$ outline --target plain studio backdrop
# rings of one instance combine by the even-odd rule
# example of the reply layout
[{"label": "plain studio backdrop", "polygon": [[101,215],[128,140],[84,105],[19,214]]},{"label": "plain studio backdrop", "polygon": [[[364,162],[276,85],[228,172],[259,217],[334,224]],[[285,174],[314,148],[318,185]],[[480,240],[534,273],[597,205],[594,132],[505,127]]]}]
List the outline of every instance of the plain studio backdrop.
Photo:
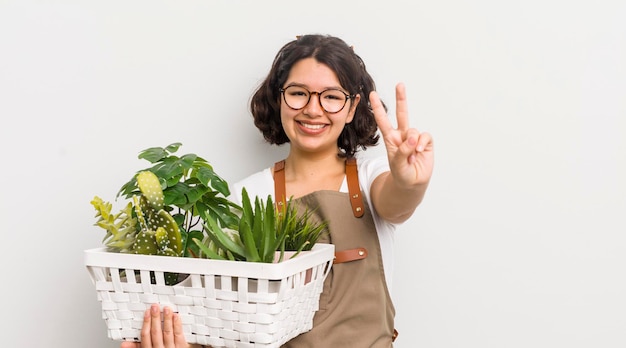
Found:
[{"label": "plain studio backdrop", "polygon": [[[83,264],[83,250],[100,246],[104,231],[94,226],[94,210],[89,201],[96,195],[113,202],[118,189],[138,170],[149,165],[136,154],[149,147],[183,143],[180,153],[195,153],[207,158],[229,183],[282,159],[287,149],[267,146],[253,125],[247,106],[251,93],[267,73],[276,51],[285,43],[304,33],[332,34],[344,38],[365,61],[395,122],[394,87],[399,81],[407,85],[411,125],[434,135],[436,160],[434,175],[426,198],[414,216],[397,231],[393,291],[400,348],[626,347],[626,338],[626,48],[626,1],[537,1],[268,1],[14,1],[0,0],[0,156],[2,247],[0,253],[2,284],[0,327],[3,347],[119,347],[119,343],[108,339],[94,288]],[[369,150],[364,155],[382,155],[382,147]]]}]

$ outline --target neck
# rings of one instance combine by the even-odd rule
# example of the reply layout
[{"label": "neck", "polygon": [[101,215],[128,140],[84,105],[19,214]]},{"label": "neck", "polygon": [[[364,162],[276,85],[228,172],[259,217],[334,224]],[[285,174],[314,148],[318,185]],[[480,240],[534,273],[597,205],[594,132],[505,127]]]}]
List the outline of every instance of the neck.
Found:
[{"label": "neck", "polygon": [[331,154],[310,156],[304,156],[290,152],[285,161],[285,170],[287,181],[314,180],[327,177],[331,177],[334,175],[342,175],[345,171],[345,160],[339,157],[336,152]]}]

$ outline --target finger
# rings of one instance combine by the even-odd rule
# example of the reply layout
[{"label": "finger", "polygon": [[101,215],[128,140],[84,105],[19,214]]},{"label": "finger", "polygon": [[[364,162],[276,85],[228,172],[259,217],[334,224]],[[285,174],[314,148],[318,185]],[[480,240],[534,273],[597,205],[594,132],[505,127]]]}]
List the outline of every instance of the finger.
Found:
[{"label": "finger", "polygon": [[173,325],[174,337],[174,341],[177,347],[186,345],[186,339],[184,335],[181,318],[180,317],[176,312],[173,316]]},{"label": "finger", "polygon": [[120,348],[141,348],[141,343],[135,342],[122,342],[120,346]]},{"label": "finger", "polygon": [[429,133],[425,132],[424,132],[419,135],[419,138],[416,149],[417,152],[429,151],[432,150],[433,145],[433,141],[432,137]]},{"label": "finger", "polygon": [[153,304],[150,309],[151,324],[150,327],[150,334],[153,347],[163,347],[163,335],[161,325],[161,318],[159,305]]},{"label": "finger", "polygon": [[398,151],[403,155],[397,159],[399,160],[402,158],[408,158],[413,155],[414,155],[419,144],[419,140],[420,136],[419,132],[415,129],[412,128],[407,130],[406,134],[406,138],[404,142],[398,147]]},{"label": "finger", "polygon": [[166,347],[174,347],[174,335],[173,324],[172,315],[173,317],[172,311],[169,307],[165,306],[163,310],[163,323],[162,332],[163,342]]},{"label": "finger", "polygon": [[403,83],[396,84],[396,114],[398,130],[402,131],[406,131],[409,127],[408,120],[408,108],[406,94],[406,89]]},{"label": "finger", "polygon": [[369,95],[371,107],[374,114],[375,120],[384,138],[388,134],[393,130],[392,126],[387,117],[386,111],[379,97],[377,92],[373,91]]},{"label": "finger", "polygon": [[145,311],[144,315],[144,319],[141,331],[141,341],[144,345],[146,347],[151,347],[152,345],[151,334],[151,308],[150,308]]}]

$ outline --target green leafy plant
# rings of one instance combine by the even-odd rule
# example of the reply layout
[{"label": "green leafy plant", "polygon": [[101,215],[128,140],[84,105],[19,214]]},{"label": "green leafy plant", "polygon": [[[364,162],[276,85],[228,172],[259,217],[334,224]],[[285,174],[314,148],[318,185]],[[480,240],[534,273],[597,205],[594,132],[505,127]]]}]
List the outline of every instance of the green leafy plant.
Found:
[{"label": "green leafy plant", "polygon": [[[204,159],[194,154],[186,154],[179,157],[174,154],[180,147],[182,143],[173,143],[164,148],[152,147],[140,152],[138,158],[148,160],[153,165],[139,171],[120,188],[116,198],[122,197],[133,200],[117,214],[111,214],[112,205],[96,196],[92,202],[97,212],[97,225],[107,230],[103,243],[113,251],[120,252],[164,254],[175,256],[195,256],[199,251],[197,245],[192,242],[192,238],[203,238],[204,221],[210,218],[218,222],[223,226],[234,228],[238,225],[240,207],[226,198],[231,194],[227,182],[217,175],[210,164]],[[146,230],[147,225],[141,226],[142,216],[152,217],[155,212],[142,213],[143,210],[151,207],[161,211],[161,218],[170,223],[174,222],[178,228],[180,235],[180,247],[166,252],[148,248],[148,253],[135,247],[135,243],[141,232]],[[152,190],[154,197],[147,194],[148,190]],[[145,182],[148,177],[151,187]],[[162,232],[158,235],[163,236]]]},{"label": "green leafy plant", "polygon": [[[290,201],[281,210],[277,210],[270,195],[265,203],[258,197],[252,200],[244,188],[242,192],[242,207],[229,200],[230,192],[227,182],[217,175],[206,160],[194,154],[175,155],[182,144],[174,143],[163,148],[154,147],[141,151],[138,158],[148,160],[152,165],[139,171],[118,190],[116,199],[121,197],[131,200],[116,214],[112,213],[112,204],[95,195],[91,203],[96,210],[96,225],[108,231],[102,241],[108,250],[114,252],[186,257],[196,257],[237,261],[266,262],[282,261],[285,251],[294,251],[295,257],[300,251],[310,250],[327,228],[327,223],[313,221],[311,211],[305,210],[301,215]],[[280,251],[279,260],[275,260],[276,251]]]},{"label": "green leafy plant", "polygon": [[[214,259],[235,260],[270,263],[276,261],[283,261],[284,251],[295,251],[292,257],[304,250],[310,250],[327,229],[327,222],[313,222],[311,212],[307,210],[301,215],[290,200],[283,210],[277,210],[270,195],[265,204],[259,197],[255,197],[254,205],[245,188],[242,191],[242,212],[239,222],[238,230],[234,231],[221,228],[217,222],[212,219],[208,218],[206,229],[208,233],[204,240],[194,239],[201,251],[203,256]],[[280,251],[279,259],[275,260],[276,251]]]}]

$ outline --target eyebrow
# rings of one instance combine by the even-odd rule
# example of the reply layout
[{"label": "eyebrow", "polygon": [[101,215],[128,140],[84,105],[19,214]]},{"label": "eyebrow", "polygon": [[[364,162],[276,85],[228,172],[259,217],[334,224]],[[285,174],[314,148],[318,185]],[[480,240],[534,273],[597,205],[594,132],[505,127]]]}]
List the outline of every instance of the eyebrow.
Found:
[{"label": "eyebrow", "polygon": [[[347,94],[349,94],[349,92],[340,86],[333,86],[331,87],[325,87],[319,92],[322,92],[328,90],[338,90],[343,92]],[[283,88],[287,88],[291,86],[295,86],[305,88],[310,91],[310,87],[304,84],[302,84],[295,82],[293,82],[288,84]]]}]

